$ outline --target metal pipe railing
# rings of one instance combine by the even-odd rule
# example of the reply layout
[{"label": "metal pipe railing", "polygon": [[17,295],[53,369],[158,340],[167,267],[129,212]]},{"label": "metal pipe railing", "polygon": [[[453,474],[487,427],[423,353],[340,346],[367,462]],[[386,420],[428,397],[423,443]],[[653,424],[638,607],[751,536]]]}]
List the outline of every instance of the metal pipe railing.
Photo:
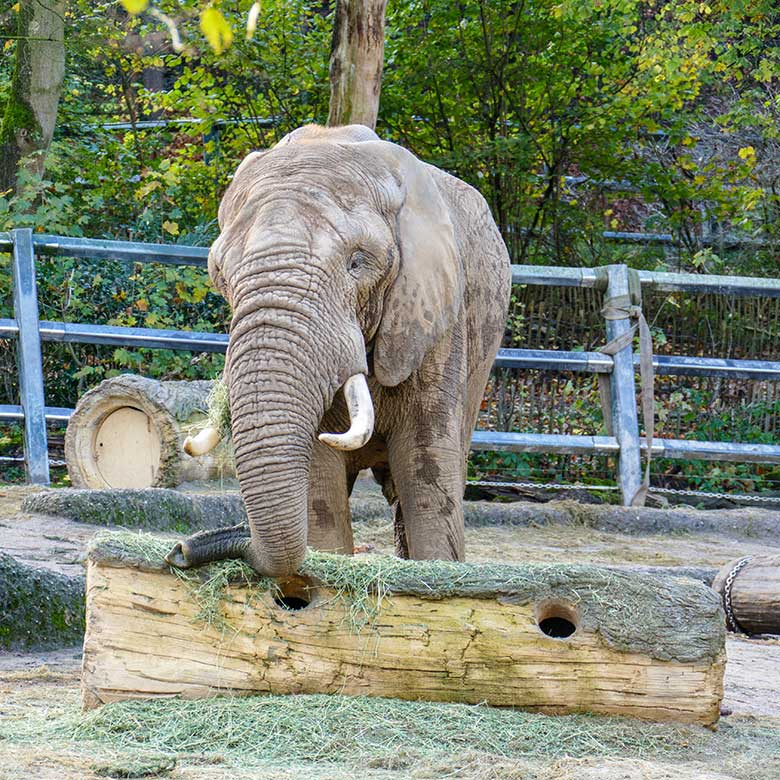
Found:
[{"label": "metal pipe railing", "polygon": [[[25,460],[29,482],[49,483],[46,421],[66,421],[73,410],[45,406],[41,348],[42,341],[87,343],[208,352],[225,352],[229,338],[224,334],[39,321],[35,265],[35,254],[204,267],[209,253],[207,248],[75,238],[32,233],[28,228],[0,234],[0,251],[12,252],[14,319],[0,319],[0,337],[18,339],[20,405],[0,405],[0,419],[24,420]],[[574,371],[607,376],[610,387],[609,419],[604,421],[611,436],[584,436],[486,431],[474,431],[471,448],[479,450],[615,455],[618,459],[618,480],[625,504],[631,500],[641,482],[640,458],[647,445],[640,440],[636,401],[635,371],[639,359],[629,344],[613,357],[599,352],[515,349],[500,349],[494,366],[507,369]],[[603,291],[605,299],[630,293],[632,284],[648,289],[750,296],[780,297],[780,279],[632,271],[622,264],[597,268],[574,268],[512,265],[512,283],[587,288]],[[653,355],[653,366],[659,375],[712,376],[760,380],[780,380],[780,361],[735,360],[705,357]],[[707,442],[654,438],[652,449],[654,457],[780,463],[780,446],[725,442]],[[605,333],[609,341],[630,327],[627,320],[607,320]]]}]

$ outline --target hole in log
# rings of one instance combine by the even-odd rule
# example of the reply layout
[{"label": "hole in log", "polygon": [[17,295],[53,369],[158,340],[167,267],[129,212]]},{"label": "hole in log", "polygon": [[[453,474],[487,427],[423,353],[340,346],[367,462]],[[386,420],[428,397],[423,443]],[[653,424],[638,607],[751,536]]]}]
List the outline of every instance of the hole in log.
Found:
[{"label": "hole in log", "polygon": [[537,624],[542,633],[551,638],[562,639],[568,638],[576,632],[579,625],[579,615],[573,606],[559,602],[547,602],[537,606],[536,611]]},{"label": "hole in log", "polygon": [[301,577],[295,577],[277,581],[277,589],[273,597],[275,604],[281,608],[288,611],[296,611],[304,609],[310,605],[314,598],[316,592],[313,583]]}]

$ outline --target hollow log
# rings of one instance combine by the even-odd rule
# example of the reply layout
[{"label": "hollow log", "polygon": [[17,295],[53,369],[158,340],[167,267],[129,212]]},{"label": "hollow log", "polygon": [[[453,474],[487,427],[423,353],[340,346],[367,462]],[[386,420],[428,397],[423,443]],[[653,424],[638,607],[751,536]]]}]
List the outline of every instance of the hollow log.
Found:
[{"label": "hollow log", "polygon": [[104,381],[81,397],[68,425],[65,441],[65,457],[71,482],[77,488],[127,488],[172,487],[187,481],[212,479],[234,475],[232,459],[219,450],[193,459],[182,451],[183,440],[206,419],[208,395],[213,383],[206,381],[159,381],[135,375],[122,375]]},{"label": "hollow log", "polygon": [[[754,556],[734,560],[723,566],[714,579],[712,586],[723,598],[725,612],[730,612],[726,599],[730,597],[730,607],[733,617],[732,629],[751,635],[762,634],[771,634],[780,635],[780,554],[761,556]],[[727,582],[732,571],[733,577],[727,593]],[[744,565],[737,567],[744,560]]]},{"label": "hollow log", "polygon": [[717,722],[723,687],[725,629],[720,601],[712,590],[692,580],[627,573],[586,565],[501,565],[399,560],[388,556],[341,556],[310,552],[298,576],[278,583],[253,578],[251,570],[236,561],[214,564],[197,572],[175,574],[161,561],[171,542],[147,536],[102,533],[90,547],[87,570],[87,617],[82,680],[85,707],[123,699],[249,693],[324,693],[514,706],[552,714],[591,712],[655,720],[710,724]]}]

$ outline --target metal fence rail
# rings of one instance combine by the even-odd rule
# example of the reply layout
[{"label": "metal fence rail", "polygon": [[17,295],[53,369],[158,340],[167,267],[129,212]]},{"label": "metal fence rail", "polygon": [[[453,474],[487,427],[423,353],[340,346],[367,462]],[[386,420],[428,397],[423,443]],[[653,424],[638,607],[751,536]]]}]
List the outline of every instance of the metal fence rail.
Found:
[{"label": "metal fence rail", "polygon": [[[35,255],[59,256],[205,267],[208,253],[206,248],[72,238],[32,233],[28,228],[0,234],[0,252],[12,253],[14,319],[0,319],[0,338],[17,338],[21,405],[0,405],[0,419],[25,421],[24,448],[28,481],[49,484],[46,421],[65,422],[73,411],[69,409],[46,407],[41,354],[42,341],[71,342],[196,351],[225,352],[228,336],[221,334],[39,321],[35,264]],[[608,376],[610,391],[609,418],[604,422],[611,435],[597,436],[475,431],[472,441],[472,450],[615,455],[618,459],[618,480],[624,503],[629,503],[641,484],[641,457],[647,446],[641,439],[637,412],[635,374],[639,359],[630,343],[613,356],[595,352],[518,349],[500,349],[495,362],[495,367],[593,373]],[[641,306],[639,289],[748,296],[780,297],[780,280],[774,279],[633,271],[623,264],[589,269],[514,265],[512,269],[513,284],[547,285],[598,289],[609,299],[633,294],[635,306]],[[704,357],[652,355],[654,370],[661,375],[712,376],[761,380],[780,380],[780,361],[735,360]],[[780,463],[780,446],[654,438],[652,456],[668,458]],[[632,328],[626,320],[606,320],[606,336],[608,341]]]}]

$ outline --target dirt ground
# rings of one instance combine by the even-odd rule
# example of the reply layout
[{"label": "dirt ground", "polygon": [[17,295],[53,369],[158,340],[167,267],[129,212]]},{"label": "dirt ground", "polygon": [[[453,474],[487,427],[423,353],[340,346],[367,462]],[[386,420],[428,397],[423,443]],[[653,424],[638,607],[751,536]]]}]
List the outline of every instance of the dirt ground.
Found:
[{"label": "dirt ground", "polygon": [[[722,721],[717,734],[733,740],[735,733],[759,736],[778,748],[775,752],[760,749],[746,736],[744,746],[724,756],[715,750],[710,757],[699,752],[689,760],[674,759],[649,749],[612,756],[550,758],[540,753],[522,759],[468,751],[468,746],[454,746],[451,753],[437,760],[417,762],[413,766],[317,765],[275,767],[241,766],[230,758],[205,751],[171,757],[159,753],[137,766],[106,746],[86,746],[59,736],[52,724],[70,722],[79,716],[80,649],[76,648],[47,653],[0,653],[0,780],[54,779],[87,780],[109,777],[168,777],[176,779],[311,778],[399,780],[403,778],[470,778],[474,780],[771,780],[780,779],[780,638],[757,640],[729,637]],[[743,554],[780,552],[780,541],[747,538],[742,540],[710,534],[638,536],[602,532],[576,525],[537,527],[489,527],[467,530],[468,557],[476,561],[557,561],[666,566],[719,566]],[[0,549],[28,563],[73,575],[80,574],[83,547],[97,527],[20,512],[21,497],[32,488],[0,487]],[[355,524],[356,544],[371,546],[379,552],[392,552],[392,528],[386,519]],[[14,724],[22,724],[25,738]]]}]

